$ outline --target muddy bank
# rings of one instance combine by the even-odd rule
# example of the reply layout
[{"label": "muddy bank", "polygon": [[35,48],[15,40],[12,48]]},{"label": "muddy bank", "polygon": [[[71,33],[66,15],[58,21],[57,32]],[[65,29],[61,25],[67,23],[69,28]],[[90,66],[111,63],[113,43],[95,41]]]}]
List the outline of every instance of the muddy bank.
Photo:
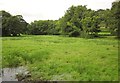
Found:
[{"label": "muddy bank", "polygon": [[26,67],[20,66],[22,67],[10,68],[3,68],[2,71],[0,79],[1,82],[1,80],[4,81],[21,81],[27,78],[28,74],[30,77],[30,74]]}]

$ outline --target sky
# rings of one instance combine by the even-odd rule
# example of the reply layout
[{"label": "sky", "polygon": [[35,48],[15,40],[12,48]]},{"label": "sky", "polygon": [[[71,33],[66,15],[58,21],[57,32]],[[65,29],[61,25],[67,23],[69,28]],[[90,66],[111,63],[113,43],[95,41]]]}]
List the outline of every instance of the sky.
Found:
[{"label": "sky", "polygon": [[56,20],[62,17],[63,16],[64,16],[66,10],[73,5],[75,6],[80,5],[87,5],[87,8],[89,8],[93,10],[104,9],[108,8],[109,9],[111,8],[112,4],[113,1],[116,1],[114,0],[0,0],[0,10],[4,10],[8,12],[13,15],[22,15],[25,20],[29,23],[34,21],[35,20]]}]

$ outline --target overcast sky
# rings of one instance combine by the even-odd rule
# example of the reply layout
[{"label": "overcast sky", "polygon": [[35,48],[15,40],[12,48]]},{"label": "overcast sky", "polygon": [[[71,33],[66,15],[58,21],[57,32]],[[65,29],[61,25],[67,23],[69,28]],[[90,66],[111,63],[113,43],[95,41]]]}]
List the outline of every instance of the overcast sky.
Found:
[{"label": "overcast sky", "polygon": [[56,20],[63,16],[65,12],[70,6],[75,5],[75,6],[80,5],[87,5],[87,8],[90,8],[94,10],[100,9],[104,9],[109,8],[110,10],[113,1],[116,1],[114,0],[0,0],[0,10],[4,10],[12,14],[13,15],[22,15],[25,20],[30,23],[31,21],[38,20],[49,20],[47,19],[52,20],[50,19],[55,20]]}]

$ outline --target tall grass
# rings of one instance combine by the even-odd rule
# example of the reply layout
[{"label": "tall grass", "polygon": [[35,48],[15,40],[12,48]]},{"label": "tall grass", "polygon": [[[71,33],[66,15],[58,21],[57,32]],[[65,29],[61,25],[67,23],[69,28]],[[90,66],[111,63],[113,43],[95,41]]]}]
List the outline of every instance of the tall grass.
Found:
[{"label": "tall grass", "polygon": [[3,67],[14,67],[22,65],[27,65],[27,66],[31,72],[32,76],[32,79],[39,80],[67,80],[72,81],[70,80],[85,81],[114,81],[118,80],[118,40],[113,37],[108,38],[92,39],[87,39],[70,37],[54,36],[28,36],[26,37],[13,37],[15,38],[9,37],[4,37],[3,40],[3,48],[2,52],[3,58]]},{"label": "tall grass", "polygon": [[0,37],[0,70],[2,67],[2,37]]}]

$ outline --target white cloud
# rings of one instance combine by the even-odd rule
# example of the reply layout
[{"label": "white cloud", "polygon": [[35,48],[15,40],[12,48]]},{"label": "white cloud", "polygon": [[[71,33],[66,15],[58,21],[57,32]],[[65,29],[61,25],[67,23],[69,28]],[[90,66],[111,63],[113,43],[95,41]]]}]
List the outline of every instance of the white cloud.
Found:
[{"label": "white cloud", "polygon": [[43,19],[44,20],[51,19],[56,20],[54,19],[58,19],[63,16],[65,11],[72,5],[87,5],[87,7],[95,10],[100,9],[112,8],[111,7],[111,3],[115,0],[0,0],[0,9],[3,10],[7,10],[5,11],[9,12],[14,15],[18,14],[22,15],[27,22],[31,22],[31,21]]}]

